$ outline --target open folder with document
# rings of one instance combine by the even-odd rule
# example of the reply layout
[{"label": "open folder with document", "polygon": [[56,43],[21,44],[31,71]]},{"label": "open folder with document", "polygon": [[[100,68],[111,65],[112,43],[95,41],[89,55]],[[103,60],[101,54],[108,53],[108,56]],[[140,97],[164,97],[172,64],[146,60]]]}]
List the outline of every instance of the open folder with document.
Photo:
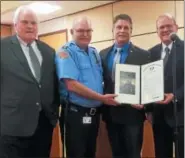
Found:
[{"label": "open folder with document", "polygon": [[121,103],[130,104],[146,104],[163,100],[164,98],[164,71],[163,60],[158,60],[160,61],[157,61],[146,64],[140,66],[136,65],[120,64],[116,64],[115,83],[115,94],[119,95],[114,99],[117,101]]}]

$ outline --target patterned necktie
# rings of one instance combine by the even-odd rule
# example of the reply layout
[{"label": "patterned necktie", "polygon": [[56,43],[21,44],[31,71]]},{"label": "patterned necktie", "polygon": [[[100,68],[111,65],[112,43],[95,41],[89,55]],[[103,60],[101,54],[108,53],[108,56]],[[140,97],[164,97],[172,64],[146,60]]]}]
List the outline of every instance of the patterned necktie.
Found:
[{"label": "patterned necktie", "polygon": [[170,53],[169,55],[170,50],[167,46],[165,49],[165,56],[163,60],[164,61],[164,65],[165,67],[168,60]]},{"label": "patterned necktie", "polygon": [[119,64],[120,63],[121,53],[121,48],[117,48],[116,51],[116,53],[113,61],[112,74],[112,80],[115,81],[115,70],[116,64]]},{"label": "patterned necktie", "polygon": [[34,75],[37,81],[40,82],[40,72],[41,74],[40,70],[41,72],[41,67],[38,59],[32,47],[31,48],[31,44],[26,45],[28,46],[29,50],[29,54],[31,61],[33,69],[35,73],[35,75]]}]

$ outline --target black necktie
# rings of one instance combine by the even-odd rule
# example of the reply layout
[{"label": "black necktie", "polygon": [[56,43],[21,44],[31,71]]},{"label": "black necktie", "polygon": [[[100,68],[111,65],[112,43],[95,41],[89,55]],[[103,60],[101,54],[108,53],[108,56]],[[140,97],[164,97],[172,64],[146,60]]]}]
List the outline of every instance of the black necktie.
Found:
[{"label": "black necktie", "polygon": [[164,61],[164,65],[165,67],[168,60],[170,53],[169,55],[170,50],[167,46],[165,49],[165,56],[163,60]]},{"label": "black necktie", "polygon": [[34,75],[37,81],[40,82],[40,73],[41,69],[40,71],[41,67],[39,61],[32,47],[31,48],[31,44],[29,44],[27,45],[29,49],[29,53],[31,61],[35,74],[36,75]]}]

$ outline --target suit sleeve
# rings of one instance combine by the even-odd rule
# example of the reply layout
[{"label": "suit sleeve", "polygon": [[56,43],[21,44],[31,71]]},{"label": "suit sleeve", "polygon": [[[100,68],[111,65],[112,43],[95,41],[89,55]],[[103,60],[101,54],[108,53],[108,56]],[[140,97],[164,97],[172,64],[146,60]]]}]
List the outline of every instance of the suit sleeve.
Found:
[{"label": "suit sleeve", "polygon": [[56,72],[55,57],[55,50],[53,54],[54,69],[54,89],[55,87],[54,92],[54,102],[53,102],[55,109],[56,107],[56,111],[57,119],[59,117],[59,113],[60,99],[59,90],[59,86]]}]

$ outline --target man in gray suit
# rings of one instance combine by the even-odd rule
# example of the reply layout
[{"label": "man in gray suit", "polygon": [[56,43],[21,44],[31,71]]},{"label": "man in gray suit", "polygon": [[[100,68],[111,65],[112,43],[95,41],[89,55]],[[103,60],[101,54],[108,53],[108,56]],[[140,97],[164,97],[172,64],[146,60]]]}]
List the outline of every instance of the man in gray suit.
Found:
[{"label": "man in gray suit", "polygon": [[52,138],[53,129],[57,123],[58,115],[59,100],[57,86],[57,81],[55,71],[55,66],[54,61],[55,51],[46,44],[40,41],[36,40],[38,29],[38,22],[35,13],[26,6],[22,6],[15,11],[14,24],[16,32],[15,36],[8,37],[1,40],[1,96],[0,113],[1,119],[0,126],[1,124],[0,133],[1,131],[0,140],[0,158],[15,157],[49,157]]}]

